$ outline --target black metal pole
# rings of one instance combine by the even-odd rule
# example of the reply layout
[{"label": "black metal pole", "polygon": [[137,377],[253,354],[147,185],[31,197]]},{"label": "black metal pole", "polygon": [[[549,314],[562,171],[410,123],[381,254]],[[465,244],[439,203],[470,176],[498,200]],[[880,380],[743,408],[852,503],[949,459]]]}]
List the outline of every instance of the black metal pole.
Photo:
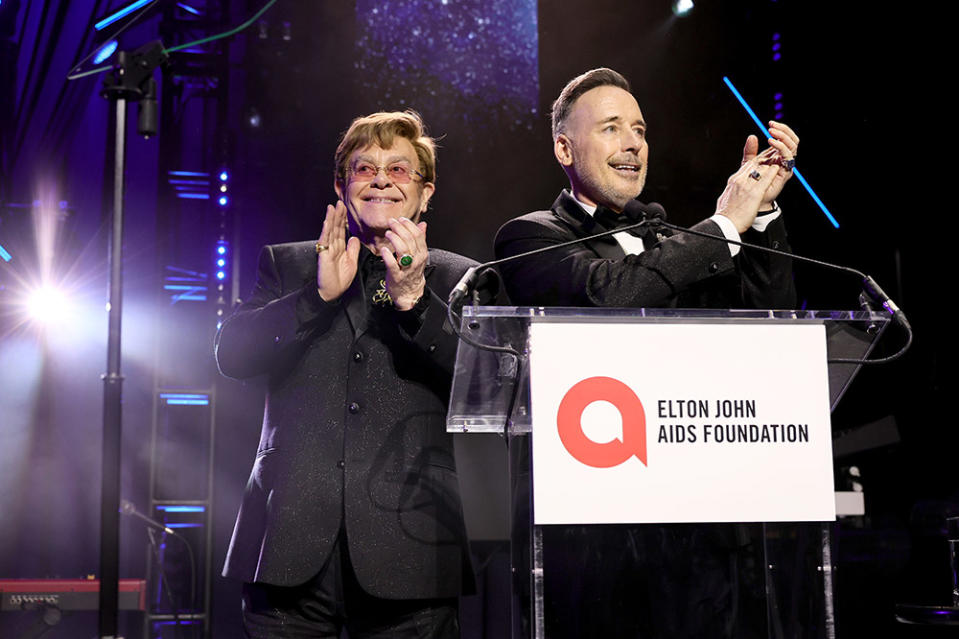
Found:
[{"label": "black metal pole", "polygon": [[[121,323],[122,311],[122,261],[126,119],[127,103],[155,99],[155,90],[152,77],[155,69],[166,61],[167,56],[161,42],[155,41],[143,46],[133,53],[118,51],[112,74],[105,76],[102,96],[115,103],[115,120],[113,182],[113,207],[108,259],[109,270],[107,371],[104,375],[100,552],[99,574],[100,578],[98,632],[100,639],[116,639],[118,622],[120,477],[122,429]],[[141,133],[148,135],[156,132],[150,116],[141,119]],[[148,116],[155,115],[155,109],[148,109]]]},{"label": "black metal pole", "polygon": [[122,422],[122,377],[120,373],[122,293],[122,257],[126,110],[127,100],[118,96],[115,100],[116,108],[113,209],[108,258],[109,269],[107,371],[103,377],[104,385],[101,498],[99,619],[98,630],[100,639],[113,639],[117,636],[118,614],[120,469]]}]

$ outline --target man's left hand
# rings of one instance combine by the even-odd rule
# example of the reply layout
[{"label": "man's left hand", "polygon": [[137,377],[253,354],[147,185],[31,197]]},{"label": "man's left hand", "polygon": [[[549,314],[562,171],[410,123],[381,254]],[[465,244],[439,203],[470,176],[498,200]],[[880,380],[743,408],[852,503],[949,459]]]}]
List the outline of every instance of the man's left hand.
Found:
[{"label": "man's left hand", "polygon": [[[384,235],[393,247],[384,246],[380,248],[380,254],[386,266],[386,288],[396,308],[401,311],[412,309],[426,291],[425,270],[428,259],[428,248],[426,242],[426,222],[415,223],[407,218],[390,219],[390,228]],[[413,259],[409,265],[403,266],[402,262],[405,256],[409,256]]]},{"label": "man's left hand", "polygon": [[[769,130],[771,137],[767,140],[771,148],[775,149],[778,153],[779,158],[785,161],[794,160],[798,150],[799,138],[791,128],[784,124],[774,121],[769,121]],[[759,211],[768,211],[773,209],[775,200],[781,192],[786,182],[792,177],[793,171],[781,167],[764,195]],[[749,135],[743,150],[743,163],[755,158],[758,153],[758,138],[754,135]]]}]

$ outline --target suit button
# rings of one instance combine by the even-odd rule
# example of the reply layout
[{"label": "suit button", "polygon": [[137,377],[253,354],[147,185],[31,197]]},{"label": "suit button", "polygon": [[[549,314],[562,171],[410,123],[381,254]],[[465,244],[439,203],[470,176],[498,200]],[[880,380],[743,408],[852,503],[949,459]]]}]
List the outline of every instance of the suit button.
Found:
[{"label": "suit button", "polygon": [[718,264],[714,262],[709,265],[708,270],[710,273],[714,273],[718,272],[719,268]]},{"label": "suit button", "polygon": [[360,407],[358,403],[354,402],[351,402],[348,407],[348,409],[351,414],[355,414],[359,412]]},{"label": "suit button", "polygon": [[362,353],[357,351],[352,354],[352,358],[354,362],[358,362],[362,361],[364,357]]},{"label": "suit button", "polygon": [[340,460],[336,462],[336,466],[340,469],[346,468],[345,467],[345,462],[342,460]]},{"label": "suit button", "polygon": [[277,335],[277,336],[274,337],[274,343],[276,344],[280,343],[281,339],[281,337]]},{"label": "suit button", "polygon": [[778,241],[774,241],[772,244],[772,248],[777,249],[781,248],[780,247],[780,242]]},{"label": "suit button", "polygon": [[435,344],[430,344],[428,347],[428,352],[433,353],[436,351],[437,347]]}]

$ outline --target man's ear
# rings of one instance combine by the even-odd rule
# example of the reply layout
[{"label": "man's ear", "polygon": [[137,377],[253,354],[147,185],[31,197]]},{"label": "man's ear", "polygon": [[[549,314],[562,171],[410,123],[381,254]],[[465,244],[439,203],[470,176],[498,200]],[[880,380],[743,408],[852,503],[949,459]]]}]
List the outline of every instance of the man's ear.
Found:
[{"label": "man's ear", "polygon": [[565,167],[572,165],[573,161],[573,155],[571,141],[565,134],[559,134],[554,142],[554,154],[558,162]]},{"label": "man's ear", "polygon": [[421,202],[420,209],[418,212],[418,216],[426,212],[428,208],[428,204],[435,191],[435,186],[432,182],[427,182],[422,185]]},{"label": "man's ear", "polygon": [[334,191],[336,192],[338,199],[345,202],[344,195],[344,186],[338,178],[334,178]]}]

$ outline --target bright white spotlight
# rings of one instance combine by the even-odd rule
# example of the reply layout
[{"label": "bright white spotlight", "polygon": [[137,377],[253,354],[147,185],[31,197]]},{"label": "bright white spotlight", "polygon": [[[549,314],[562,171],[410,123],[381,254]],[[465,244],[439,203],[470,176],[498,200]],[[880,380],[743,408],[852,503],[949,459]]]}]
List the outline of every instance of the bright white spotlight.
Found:
[{"label": "bright white spotlight", "polygon": [[692,0],[677,0],[673,5],[673,10],[674,14],[678,17],[682,17],[686,15],[694,8],[694,4]]},{"label": "bright white spotlight", "polygon": [[32,292],[29,296],[27,303],[27,307],[30,317],[36,321],[47,324],[62,320],[69,315],[69,303],[67,297],[62,291],[50,286],[44,286]]}]

